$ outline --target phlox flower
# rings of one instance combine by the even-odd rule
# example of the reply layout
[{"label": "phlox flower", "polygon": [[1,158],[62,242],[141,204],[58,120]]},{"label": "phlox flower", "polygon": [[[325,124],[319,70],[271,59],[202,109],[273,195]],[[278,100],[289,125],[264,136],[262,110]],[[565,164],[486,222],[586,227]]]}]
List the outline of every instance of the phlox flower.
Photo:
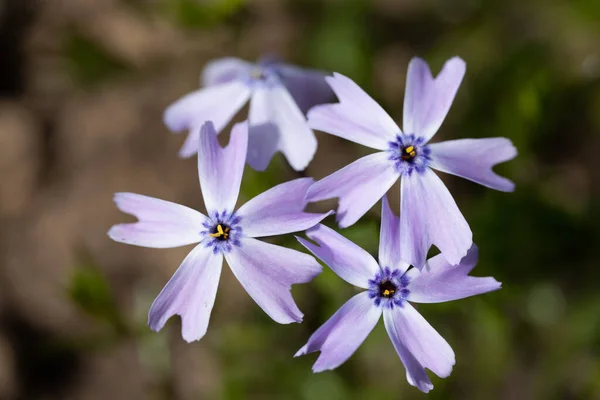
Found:
[{"label": "phlox flower", "polygon": [[189,135],[180,151],[180,157],[191,157],[197,152],[198,146],[199,129],[206,120],[212,120],[216,129],[219,133],[250,99],[249,117],[249,139],[247,155],[247,162],[255,169],[261,171],[266,169],[275,153],[279,151],[283,153],[292,167],[297,171],[304,170],[312,159],[317,147],[315,135],[307,123],[304,114],[311,106],[328,101],[333,97],[333,93],[325,81],[324,74],[318,71],[303,69],[264,58],[255,64],[229,57],[210,61],[203,70],[202,78],[203,88],[186,95],[169,106],[164,113],[163,120],[172,132],[189,131]]},{"label": "phlox flower", "polygon": [[179,204],[131,193],[116,193],[114,199],[119,209],[138,218],[138,222],[114,225],[107,234],[116,241],[139,246],[157,248],[168,248],[198,243],[185,259],[153,303],[149,312],[149,326],[158,332],[170,317],[176,314],[182,317],[182,337],[188,342],[201,339],[206,332],[216,293],[224,256],[233,273],[256,303],[275,321],[283,324],[301,321],[303,316],[291,296],[291,285],[308,282],[322,270],[318,262],[310,255],[261,241],[255,238],[283,234],[307,229],[318,223],[329,214],[304,213],[306,189],[314,182],[311,178],[300,178],[276,186],[252,199],[235,211],[244,166],[248,139],[247,124],[236,124],[232,130],[230,142],[226,148],[220,146],[212,122],[207,122],[200,128],[198,146],[198,168],[200,184],[208,215]]},{"label": "phlox flower", "polygon": [[426,367],[441,378],[449,376],[455,361],[455,355],[449,344],[418,312],[409,302],[434,303],[454,300],[499,289],[502,285],[491,277],[480,278],[467,276],[477,262],[477,249],[474,244],[458,265],[453,266],[440,254],[428,260],[422,272],[403,261],[402,252],[407,249],[398,247],[400,231],[398,218],[392,213],[384,196],[383,204],[379,251],[379,263],[367,252],[328,227],[320,224],[307,231],[307,236],[318,245],[298,237],[299,242],[326,264],[339,276],[346,281],[365,290],[350,299],[310,337],[307,343],[294,356],[298,356],[317,351],[321,352],[313,367],[314,372],[334,369],[346,361],[357,349],[376,325],[382,315],[387,332],[405,368],[408,382],[423,392],[429,391],[434,387],[425,371]]},{"label": "phlox flower", "polygon": [[430,140],[440,127],[451,105],[465,73],[466,66],[464,61],[457,57],[447,60],[438,76],[434,78],[426,62],[414,57],[408,67],[404,105],[403,131],[399,128],[389,115],[351,79],[337,73],[326,79],[338,97],[339,103],[316,106],[308,112],[308,122],[311,127],[381,151],[362,158],[317,182],[308,189],[307,200],[316,201],[339,197],[337,217],[340,227],[351,226],[374,205],[400,177],[401,180],[401,224],[399,244],[404,250],[404,256],[412,265],[422,268],[429,248],[432,244],[439,248],[450,264],[457,264],[472,246],[472,232],[449,191],[432,169],[460,176],[491,188],[507,192],[514,190],[514,183],[492,172],[493,165],[515,158],[516,150],[509,139],[503,138],[463,139],[429,144]]}]

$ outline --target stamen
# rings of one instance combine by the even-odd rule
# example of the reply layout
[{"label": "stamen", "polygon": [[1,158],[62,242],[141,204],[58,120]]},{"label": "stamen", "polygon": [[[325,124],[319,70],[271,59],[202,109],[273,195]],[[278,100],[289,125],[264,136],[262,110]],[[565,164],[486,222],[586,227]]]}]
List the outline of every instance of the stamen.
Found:
[{"label": "stamen", "polygon": [[406,161],[410,160],[416,156],[416,151],[414,147],[412,145],[402,149],[402,156],[401,154],[402,159]]},{"label": "stamen", "polygon": [[221,224],[218,224],[216,228],[217,228],[217,232],[213,233],[211,233],[208,235],[212,237],[219,238],[228,239],[230,228],[226,226],[224,230]]},{"label": "stamen", "polygon": [[390,280],[386,280],[384,281],[379,283],[379,292],[380,296],[382,296],[388,298],[393,296],[397,289],[396,285],[392,282]]}]

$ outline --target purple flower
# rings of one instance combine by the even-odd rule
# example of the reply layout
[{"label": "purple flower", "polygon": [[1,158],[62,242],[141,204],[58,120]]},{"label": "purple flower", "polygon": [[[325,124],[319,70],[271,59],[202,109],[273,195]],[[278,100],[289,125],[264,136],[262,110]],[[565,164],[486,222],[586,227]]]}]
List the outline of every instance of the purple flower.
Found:
[{"label": "purple flower", "polygon": [[481,278],[467,276],[477,262],[477,249],[474,245],[457,266],[450,265],[441,254],[428,260],[427,267],[420,271],[402,260],[398,247],[400,221],[391,211],[384,196],[379,251],[379,263],[367,252],[326,226],[318,225],[307,232],[308,237],[319,245],[298,237],[299,242],[330,267],[335,273],[348,282],[366,290],[351,298],[324,324],[310,337],[307,343],[294,356],[298,356],[317,351],[322,352],[313,366],[314,372],[334,369],[346,361],[362,343],[379,320],[382,314],[387,332],[406,370],[408,383],[427,393],[433,386],[426,373],[426,367],[441,378],[449,376],[455,361],[454,353],[449,345],[439,334],[417,311],[409,302],[426,303],[445,302],[499,289],[502,285],[491,277]]},{"label": "purple flower", "polygon": [[236,124],[232,130],[229,146],[221,148],[212,122],[207,122],[201,128],[199,138],[198,164],[199,178],[208,216],[179,204],[131,193],[117,193],[114,199],[119,209],[138,218],[139,222],[114,225],[107,233],[113,240],[144,247],[167,248],[199,243],[188,255],[154,302],[149,313],[149,326],[158,332],[170,317],[176,314],[182,317],[182,337],[188,342],[201,339],[205,333],[215,298],[224,255],[233,273],[257,304],[274,320],[282,324],[301,321],[303,315],[295,304],[290,292],[291,284],[308,282],[321,271],[321,267],[313,257],[300,252],[260,241],[255,238],[282,234],[304,230],[313,226],[330,214],[303,213],[306,203],[302,200],[308,188],[314,181],[310,178],[300,178],[274,187],[251,200],[234,212],[243,172],[248,137],[247,124]]},{"label": "purple flower", "polygon": [[250,98],[249,118],[249,139],[247,161],[255,170],[265,170],[276,152],[281,151],[295,170],[304,170],[312,159],[317,147],[317,142],[313,132],[307,124],[304,114],[311,106],[329,101],[333,98],[333,93],[325,81],[323,73],[312,70],[307,70],[265,59],[254,64],[235,58],[223,58],[208,63],[204,69],[202,77],[204,88],[186,95],[168,107],[164,114],[164,122],[171,131],[178,132],[188,130],[190,133],[179,153],[181,157],[191,157],[197,152],[198,146],[199,129],[206,120],[212,120],[219,133]]},{"label": "purple flower", "polygon": [[504,138],[464,139],[432,144],[428,143],[443,122],[465,73],[465,62],[457,57],[447,61],[438,76],[434,79],[428,66],[422,59],[413,58],[408,68],[404,107],[404,132],[400,129],[388,114],[370,97],[350,79],[337,73],[326,79],[339,98],[340,103],[317,106],[307,113],[310,127],[377,149],[381,151],[362,158],[317,182],[308,190],[307,201],[318,201],[335,197],[340,199],[337,217],[340,227],[347,227],[353,224],[379,200],[397,180],[401,177],[401,208],[402,222],[400,242],[405,251],[404,258],[413,265],[422,268],[428,248],[433,244],[439,248],[451,264],[457,264],[472,245],[472,232],[448,190],[431,168],[457,175],[497,190],[512,191],[515,185],[507,179],[499,176],[492,171],[493,165],[515,158],[516,150],[509,139]]}]

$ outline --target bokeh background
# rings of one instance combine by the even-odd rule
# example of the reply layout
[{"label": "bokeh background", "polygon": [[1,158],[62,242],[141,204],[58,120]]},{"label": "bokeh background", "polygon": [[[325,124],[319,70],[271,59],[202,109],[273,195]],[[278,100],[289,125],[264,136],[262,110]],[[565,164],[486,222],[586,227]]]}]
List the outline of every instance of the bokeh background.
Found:
[{"label": "bokeh background", "polygon": [[[207,336],[191,345],[181,339],[179,318],[173,318],[159,334],[146,327],[146,314],[153,300],[190,248],[163,250],[137,248],[111,242],[105,233],[112,224],[133,219],[118,212],[111,199],[113,191],[137,192],[203,209],[194,160],[179,160],[176,154],[185,136],[170,134],[160,120],[165,106],[198,86],[201,68],[210,59],[229,55],[251,60],[269,52],[295,64],[344,73],[358,82],[400,122],[407,64],[414,55],[425,57],[436,74],[445,60],[457,54],[467,61],[467,73],[450,113],[435,139],[506,136],[518,146],[519,157],[496,170],[517,182],[515,193],[499,193],[448,175],[443,176],[472,227],[481,254],[475,275],[492,275],[504,283],[502,291],[450,303],[423,305],[418,309],[452,345],[458,357],[452,376],[443,380],[433,376],[431,399],[600,399],[600,43],[600,3],[596,0],[426,0],[313,0],[307,1],[237,0],[0,0],[0,399],[422,399],[426,396],[407,384],[403,368],[381,323],[349,361],[335,371],[313,375],[310,368],[317,355],[291,358],[310,336],[355,290],[327,269],[310,284],[294,287],[294,295],[306,318],[303,324],[277,326],[258,308],[225,267]],[[318,132],[319,150],[305,174],[321,178],[369,152],[364,147]],[[246,168],[240,203],[271,186],[297,176],[279,154],[264,174]],[[374,254],[378,243],[379,203],[360,222],[342,232]],[[277,239],[277,243],[296,247],[292,234]],[[398,187],[391,191],[392,206],[398,207]]]}]

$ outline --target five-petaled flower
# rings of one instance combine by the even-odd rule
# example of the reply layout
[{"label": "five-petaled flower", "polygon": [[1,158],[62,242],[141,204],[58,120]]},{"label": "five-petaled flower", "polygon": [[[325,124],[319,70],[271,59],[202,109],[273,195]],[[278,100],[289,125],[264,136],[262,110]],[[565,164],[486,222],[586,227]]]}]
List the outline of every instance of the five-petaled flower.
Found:
[{"label": "five-petaled flower", "polygon": [[235,58],[223,58],[208,63],[203,72],[203,82],[204,88],[186,95],[168,107],[164,114],[164,122],[171,131],[178,132],[187,130],[190,132],[180,152],[181,157],[190,157],[196,153],[200,126],[207,120],[212,120],[218,133],[222,130],[250,98],[249,119],[249,139],[247,161],[255,170],[265,170],[276,152],[281,151],[295,170],[304,170],[312,159],[317,147],[317,142],[313,132],[307,123],[304,114],[311,106],[329,101],[333,98],[333,93],[325,81],[324,74],[318,71],[303,69],[264,58],[254,64]]},{"label": "five-petaled flower", "polygon": [[427,393],[433,386],[425,371],[426,367],[440,377],[448,377],[455,362],[454,353],[450,346],[432,326],[425,320],[409,302],[432,303],[454,300],[499,289],[502,285],[491,277],[480,278],[467,276],[477,263],[477,249],[474,244],[458,265],[452,267],[441,253],[427,261],[427,266],[421,271],[404,262],[398,245],[400,238],[400,222],[390,209],[385,196],[383,204],[378,263],[369,253],[331,229],[320,224],[306,232],[307,236],[319,245],[298,237],[299,242],[331,268],[335,273],[348,282],[366,290],[354,296],[348,301],[310,337],[307,343],[295,354],[298,356],[317,351],[322,352],[313,366],[314,372],[334,369],[346,361],[358,348],[378,322],[382,314],[387,332],[406,370],[408,383]]},{"label": "five-petaled flower", "polygon": [[509,139],[503,138],[465,139],[428,144],[441,125],[453,101],[466,69],[464,61],[456,57],[447,61],[438,76],[434,79],[426,62],[418,57],[411,60],[408,68],[405,94],[403,132],[381,107],[349,78],[337,73],[326,79],[339,99],[339,103],[316,106],[308,112],[308,122],[311,127],[382,151],[364,157],[317,182],[308,189],[307,200],[318,201],[339,196],[338,222],[341,228],[352,225],[363,215],[401,178],[401,234],[397,244],[405,249],[404,258],[419,269],[424,265],[427,251],[432,244],[439,248],[450,264],[457,264],[472,246],[472,232],[450,193],[443,183],[430,168],[463,177],[491,188],[503,191],[513,191],[514,183],[492,172],[493,165],[515,158],[516,150]]},{"label": "five-petaled flower", "polygon": [[248,135],[246,123],[234,125],[228,147],[220,147],[212,122],[206,122],[199,131],[198,154],[198,168],[200,184],[208,216],[179,204],[131,193],[116,193],[115,201],[119,209],[138,218],[139,222],[115,225],[107,233],[115,241],[146,247],[167,248],[199,243],[188,255],[154,302],[149,312],[149,325],[154,330],[159,331],[171,316],[178,314],[182,320],[182,336],[187,341],[199,340],[205,335],[215,298],[224,256],[233,273],[256,303],[275,321],[281,323],[301,322],[303,316],[290,294],[291,285],[308,282],[321,271],[321,267],[311,255],[260,241],[255,238],[306,230],[318,223],[329,214],[307,213],[303,211],[306,204],[303,199],[308,188],[313,182],[312,178],[300,178],[276,186],[247,202],[235,212],[234,208],[238,197],[247,148]]}]

